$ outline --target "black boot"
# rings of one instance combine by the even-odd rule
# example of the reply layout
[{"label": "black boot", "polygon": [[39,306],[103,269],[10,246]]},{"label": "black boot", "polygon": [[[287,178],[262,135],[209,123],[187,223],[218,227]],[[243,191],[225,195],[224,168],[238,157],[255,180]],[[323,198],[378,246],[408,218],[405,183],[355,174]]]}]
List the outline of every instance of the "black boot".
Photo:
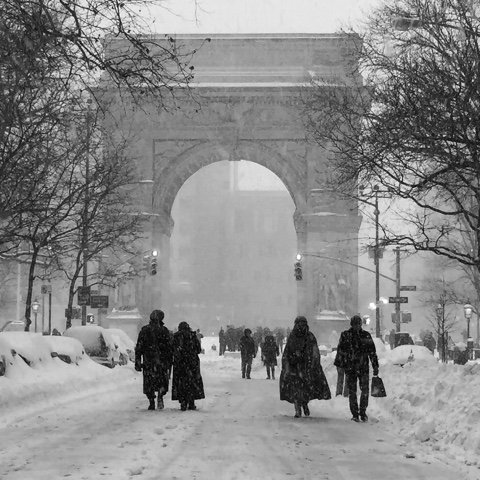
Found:
[{"label": "black boot", "polygon": [[295,412],[294,418],[300,418],[302,415],[301,406],[299,402],[294,402]]},{"label": "black boot", "polygon": [[275,369],[273,366],[271,370],[272,378],[273,379],[275,379]]},{"label": "black boot", "polygon": [[157,406],[158,409],[160,410],[164,408],[163,396],[162,395],[158,395]]},{"label": "black boot", "polygon": [[194,400],[191,400],[188,404],[188,410],[196,410],[196,406]]},{"label": "black boot", "polygon": [[180,404],[180,408],[182,411],[186,411],[187,407],[187,402],[185,401],[181,401]]},{"label": "black boot", "polygon": [[305,403],[304,405],[303,403],[303,407],[304,415],[306,416],[310,416],[310,413],[309,408],[307,403]]},{"label": "black boot", "polygon": [[150,397],[149,400],[149,405],[148,410],[155,410],[155,397]]}]

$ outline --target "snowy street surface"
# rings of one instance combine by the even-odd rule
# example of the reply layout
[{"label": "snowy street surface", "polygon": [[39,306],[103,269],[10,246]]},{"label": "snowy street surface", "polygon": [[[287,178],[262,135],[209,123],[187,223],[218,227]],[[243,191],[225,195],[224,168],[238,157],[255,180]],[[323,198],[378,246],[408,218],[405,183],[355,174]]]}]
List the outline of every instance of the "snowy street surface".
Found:
[{"label": "snowy street surface", "polygon": [[[278,381],[265,380],[265,369],[256,358],[251,380],[240,379],[240,360],[233,357],[225,358],[208,351],[201,357],[206,399],[197,402],[198,410],[181,412],[178,402],[173,402],[167,393],[164,411],[146,411],[147,401],[141,392],[143,377],[129,366],[100,370],[106,377],[89,386],[84,382],[76,391],[36,395],[33,391],[7,411],[0,406],[0,479],[5,480],[54,480],[58,479],[87,480],[104,478],[150,480],[184,480],[317,479],[322,480],[403,479],[468,480],[480,478],[480,470],[475,466],[466,467],[450,458],[445,464],[443,454],[399,431],[399,426],[383,418],[378,404],[392,399],[371,399],[369,410],[370,421],[366,424],[350,422],[347,398],[337,397],[329,401],[310,402],[311,418],[293,419],[293,406],[279,400]],[[333,393],[336,379],[328,359],[323,364]]]},{"label": "snowy street surface", "polygon": [[0,432],[2,440],[2,478],[10,480],[67,478],[72,479],[123,478],[162,479],[211,479],[273,479],[423,479],[452,480],[458,478],[458,473],[437,463],[429,464],[417,459],[404,458],[409,450],[378,423],[358,424],[350,422],[345,399],[335,399],[332,403],[340,403],[345,407],[339,416],[327,402],[312,402],[312,417],[299,420],[293,418],[293,406],[278,400],[278,381],[266,381],[260,371],[251,381],[240,379],[237,369],[235,378],[216,378],[204,371],[207,399],[198,403],[200,410],[181,412],[177,402],[167,401],[164,411],[146,411],[147,400],[141,395],[141,376],[137,375],[97,397],[92,395],[66,403],[56,408],[47,408],[15,420]]}]

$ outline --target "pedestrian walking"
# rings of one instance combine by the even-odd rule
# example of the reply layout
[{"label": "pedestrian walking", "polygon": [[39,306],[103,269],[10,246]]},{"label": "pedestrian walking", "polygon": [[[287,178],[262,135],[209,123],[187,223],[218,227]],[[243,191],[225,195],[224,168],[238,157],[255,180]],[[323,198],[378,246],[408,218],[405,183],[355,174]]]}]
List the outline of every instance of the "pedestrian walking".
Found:
[{"label": "pedestrian walking", "polygon": [[187,322],[181,322],[178,327],[178,331],[173,336],[173,367],[172,390],[172,400],[179,400],[181,411],[196,409],[195,400],[201,399],[205,398],[204,391],[203,382],[200,370],[200,361],[198,356],[201,352],[201,345],[196,332],[192,331]]},{"label": "pedestrian walking", "polygon": [[266,335],[264,341],[261,345],[261,358],[266,368],[267,374],[267,379],[275,379],[275,366],[277,366],[277,357],[280,353],[279,348],[277,344],[273,335]]},{"label": "pedestrian walking", "polygon": [[244,335],[240,339],[241,364],[242,378],[250,379],[252,363],[253,360],[256,356],[256,348],[255,343],[251,335],[252,331],[247,327],[244,331]]},{"label": "pedestrian walking", "polygon": [[308,402],[314,399],[327,400],[331,398],[331,394],[329,386],[321,365],[320,353],[316,338],[309,330],[307,319],[303,316],[298,316],[295,320],[294,327],[287,339],[282,358],[282,369],[279,382],[280,392],[280,399],[294,404],[295,410],[295,418],[302,417],[302,409],[305,416],[310,416]]},{"label": "pedestrian walking", "polygon": [[147,397],[149,401],[149,405],[148,410],[155,410],[155,392],[158,396],[157,405],[158,410],[164,408],[163,397],[168,391],[172,362],[172,336],[168,329],[163,325],[164,313],[162,310],[154,310],[150,315],[150,323],[142,328],[139,333],[135,350],[135,370],[139,371],[143,371],[143,392]]},{"label": "pedestrian walking", "polygon": [[[369,363],[371,362],[374,376],[378,376],[379,366],[374,342],[370,334],[362,329],[362,319],[358,314],[351,318],[350,325],[350,329],[342,332],[338,345],[336,357],[334,363],[336,367],[343,368],[347,377],[347,381],[350,409],[352,416],[352,420],[358,422],[361,420],[364,422],[368,421],[368,417],[366,413],[369,397]],[[360,406],[359,408],[357,396],[357,382],[360,386]]]},{"label": "pedestrian walking", "polygon": [[202,354],[206,353],[205,352],[203,348],[201,346],[202,338],[203,340],[204,336],[200,331],[200,329],[197,329],[196,331],[196,335],[200,343],[201,351]]},{"label": "pedestrian walking", "polygon": [[218,335],[219,339],[219,356],[223,356],[226,349],[226,343],[225,332],[223,329],[223,327],[221,327],[221,328]]}]

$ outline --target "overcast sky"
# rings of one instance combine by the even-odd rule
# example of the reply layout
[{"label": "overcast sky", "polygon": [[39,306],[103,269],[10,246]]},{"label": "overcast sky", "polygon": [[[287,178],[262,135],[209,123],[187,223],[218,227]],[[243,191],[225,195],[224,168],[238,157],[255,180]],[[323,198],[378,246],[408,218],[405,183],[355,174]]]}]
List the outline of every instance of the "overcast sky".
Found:
[{"label": "overcast sky", "polygon": [[372,5],[377,4],[381,0],[195,0],[164,0],[164,8],[152,9],[152,17],[156,18],[154,28],[157,32],[168,33],[332,33],[350,24],[354,23],[368,11]]}]

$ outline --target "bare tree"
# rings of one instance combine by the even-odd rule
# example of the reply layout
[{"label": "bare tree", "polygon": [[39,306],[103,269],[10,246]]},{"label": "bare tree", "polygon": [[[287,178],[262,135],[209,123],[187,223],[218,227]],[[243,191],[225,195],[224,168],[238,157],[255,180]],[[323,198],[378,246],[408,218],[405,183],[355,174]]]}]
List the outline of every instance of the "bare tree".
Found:
[{"label": "bare tree", "polygon": [[[305,90],[305,116],[312,139],[330,148],[335,153],[326,181],[345,194],[361,200],[357,192],[360,185],[377,185],[391,193],[395,200],[389,216],[395,221],[384,227],[385,242],[420,251],[432,252],[467,267],[477,278],[480,267],[480,71],[480,23],[477,15],[480,2],[457,0],[402,0],[385,2],[372,13],[366,24],[366,34],[354,34],[353,50],[347,52],[359,60],[359,69],[351,72],[347,81],[340,84],[335,78],[314,79],[312,87]],[[462,238],[469,240],[469,246],[461,242]],[[478,283],[475,278],[474,284],[478,293]]]},{"label": "bare tree", "polygon": [[[184,52],[174,38],[149,35],[147,24],[139,11],[153,3],[147,0],[6,0],[0,5],[0,255],[12,258],[27,244],[30,266],[25,315],[27,330],[30,323],[30,303],[37,262],[45,249],[58,255],[65,249],[65,241],[81,227],[85,233],[86,219],[99,218],[102,211],[105,219],[114,219],[112,202],[113,192],[122,182],[112,174],[114,169],[124,174],[123,181],[128,181],[127,165],[99,163],[98,177],[112,181],[111,188],[99,183],[97,192],[100,203],[96,204],[93,197],[86,201],[85,187],[89,182],[80,182],[77,175],[91,146],[77,142],[81,137],[72,140],[72,130],[83,114],[75,109],[84,103],[86,93],[101,105],[106,103],[102,93],[115,90],[130,103],[148,96],[159,109],[166,108],[176,91],[188,89],[193,69],[190,63],[193,52]],[[123,214],[123,227],[133,226],[139,219]],[[83,252],[96,250],[86,245],[83,232],[79,243]],[[83,206],[81,223],[73,220],[79,205]],[[94,205],[96,216],[88,217]],[[116,160],[125,156],[112,155]]]}]

